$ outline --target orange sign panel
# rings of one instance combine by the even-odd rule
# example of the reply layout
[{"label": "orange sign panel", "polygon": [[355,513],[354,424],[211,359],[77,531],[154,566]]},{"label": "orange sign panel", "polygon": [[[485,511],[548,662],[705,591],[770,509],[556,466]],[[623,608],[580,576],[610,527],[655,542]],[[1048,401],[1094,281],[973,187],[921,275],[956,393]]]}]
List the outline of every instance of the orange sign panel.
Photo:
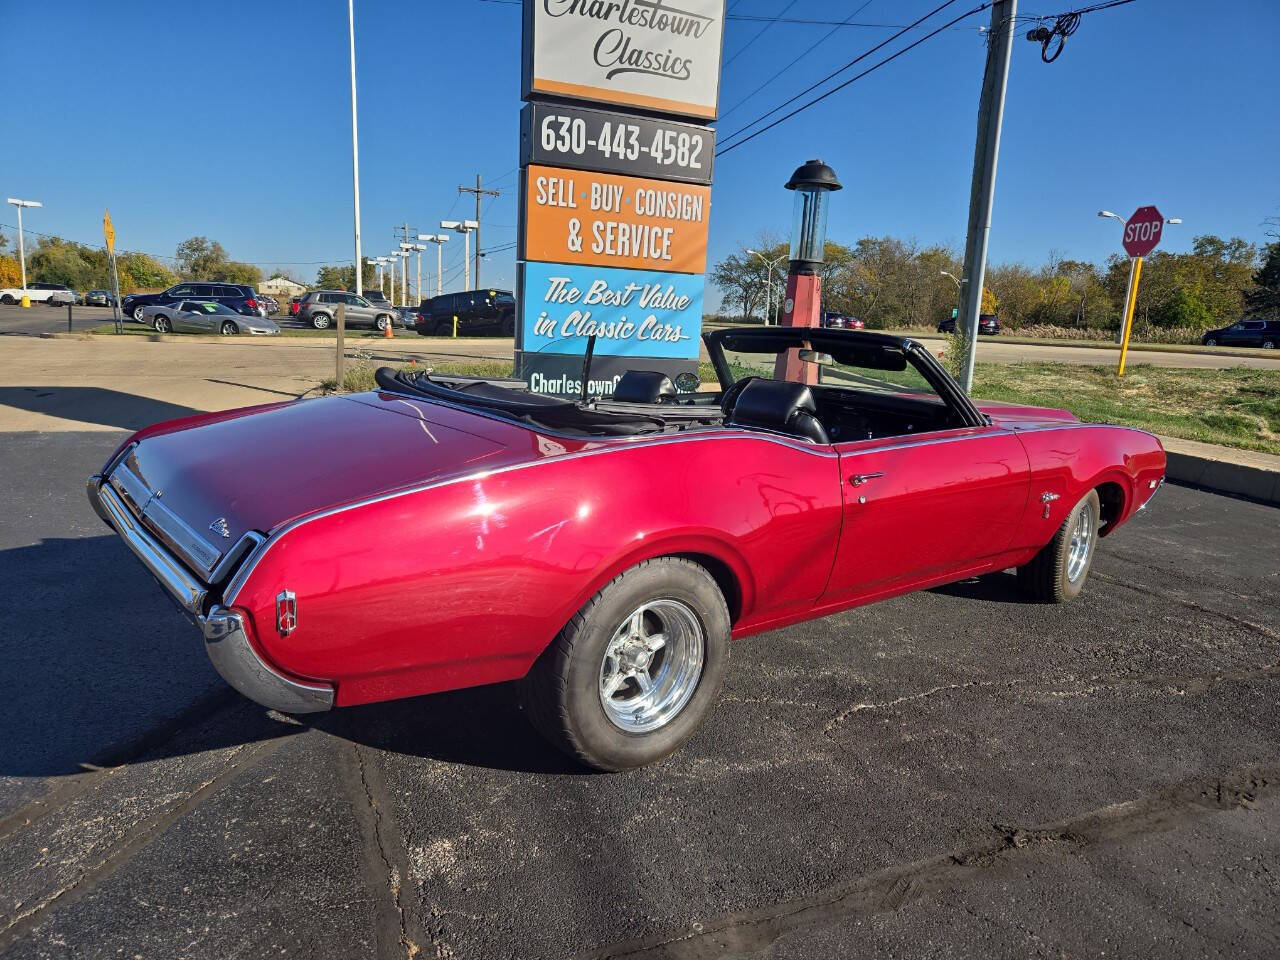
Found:
[{"label": "orange sign panel", "polygon": [[524,260],[630,268],[682,273],[705,272],[709,218],[710,186],[531,165],[527,169],[524,203]]}]

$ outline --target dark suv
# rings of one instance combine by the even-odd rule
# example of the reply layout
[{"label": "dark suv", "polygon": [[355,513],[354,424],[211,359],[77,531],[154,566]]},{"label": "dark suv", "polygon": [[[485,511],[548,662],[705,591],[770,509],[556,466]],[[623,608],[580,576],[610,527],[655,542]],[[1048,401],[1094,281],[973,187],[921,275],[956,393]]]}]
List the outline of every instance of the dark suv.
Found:
[{"label": "dark suv", "polygon": [[153,294],[130,294],[122,298],[121,308],[124,315],[138,322],[143,322],[142,308],[148,305],[169,305],[184,300],[216,301],[225,305],[241,315],[262,317],[266,315],[264,303],[252,286],[215,282],[184,282],[175,285],[162,292]]},{"label": "dark suv", "polygon": [[457,333],[461,335],[505,337],[515,336],[515,301],[511,291],[484,289],[439,295],[421,302],[415,327],[419,335],[452,335],[454,322],[457,317]]},{"label": "dark suv", "polygon": [[1280,320],[1243,319],[1227,327],[1206,331],[1202,337],[1202,344],[1209,346],[1219,346],[1260,347],[1266,349],[1275,349],[1280,347]]}]

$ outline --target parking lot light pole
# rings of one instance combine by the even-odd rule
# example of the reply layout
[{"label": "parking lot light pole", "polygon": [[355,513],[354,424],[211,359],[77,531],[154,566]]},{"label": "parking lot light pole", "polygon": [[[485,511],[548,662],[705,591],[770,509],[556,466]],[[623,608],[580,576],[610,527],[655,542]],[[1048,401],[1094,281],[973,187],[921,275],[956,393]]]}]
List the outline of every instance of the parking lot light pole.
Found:
[{"label": "parking lot light pole", "polygon": [[24,207],[42,207],[42,202],[21,200],[16,198],[7,198],[7,202],[17,208],[18,232],[19,249],[21,269],[21,289],[26,290],[25,254],[22,213]]},{"label": "parking lot light pole", "polygon": [[773,272],[781,262],[788,258],[785,254],[771,260],[758,251],[751,249],[747,249],[749,254],[759,257],[768,267],[767,292],[765,320],[765,325],[769,325],[773,301],[772,293],[773,283]]},{"label": "parking lot light pole", "polygon": [[441,228],[453,230],[464,235],[464,290],[471,290],[470,269],[469,238],[471,233],[478,230],[478,222],[474,220],[452,221],[445,221],[441,220]]},{"label": "parking lot light pole", "polygon": [[[427,249],[426,243],[414,243],[410,245],[416,255],[416,284],[417,294],[416,299],[420,304],[423,298],[421,291],[421,253]],[[420,240],[423,235],[418,235]]]},{"label": "parking lot light pole", "polygon": [[357,105],[356,68],[354,34],[354,0],[348,0],[349,28],[350,66],[353,171],[354,237],[355,291],[358,296],[363,296],[360,212]]},{"label": "parking lot light pole", "polygon": [[436,296],[442,295],[442,252],[443,244],[447,242],[449,238],[446,234],[426,235],[418,234],[418,240],[423,241],[427,241],[436,244],[437,248],[437,265]]}]

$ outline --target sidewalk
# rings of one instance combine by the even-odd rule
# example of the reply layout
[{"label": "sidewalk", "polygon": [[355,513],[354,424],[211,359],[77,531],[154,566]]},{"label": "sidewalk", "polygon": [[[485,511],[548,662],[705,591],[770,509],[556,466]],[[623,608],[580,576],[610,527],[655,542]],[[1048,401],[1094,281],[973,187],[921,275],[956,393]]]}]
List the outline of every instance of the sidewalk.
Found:
[{"label": "sidewalk", "polygon": [[[305,339],[241,342],[225,338],[189,339],[180,344],[158,344],[140,338],[46,338],[5,337],[0,359],[0,432],[25,432],[134,429],[164,419],[312,395],[334,371],[334,343]],[[1161,437],[1169,458],[1168,479],[1280,506],[1280,457],[1192,441]],[[362,341],[376,360],[399,364],[414,356],[423,364],[444,356],[510,357],[510,341],[453,340],[401,337],[388,341]]]}]

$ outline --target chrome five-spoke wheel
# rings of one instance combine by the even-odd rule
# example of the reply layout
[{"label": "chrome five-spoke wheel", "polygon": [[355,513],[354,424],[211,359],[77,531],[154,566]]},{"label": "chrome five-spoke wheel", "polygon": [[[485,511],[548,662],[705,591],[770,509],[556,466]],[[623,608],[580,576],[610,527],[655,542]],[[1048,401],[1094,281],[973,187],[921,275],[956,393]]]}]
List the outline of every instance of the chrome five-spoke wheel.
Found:
[{"label": "chrome five-spoke wheel", "polygon": [[622,730],[645,734],[664,726],[684,708],[697,687],[703,668],[705,645],[703,628],[698,618],[686,604],[674,599],[657,599],[644,604],[632,612],[616,630],[605,651],[600,670],[599,689],[601,702],[610,721]]},{"label": "chrome five-spoke wheel", "polygon": [[1081,508],[1071,533],[1066,573],[1069,582],[1074,583],[1078,580],[1086,568],[1092,546],[1094,531],[1094,519],[1092,502],[1086,501]]}]

